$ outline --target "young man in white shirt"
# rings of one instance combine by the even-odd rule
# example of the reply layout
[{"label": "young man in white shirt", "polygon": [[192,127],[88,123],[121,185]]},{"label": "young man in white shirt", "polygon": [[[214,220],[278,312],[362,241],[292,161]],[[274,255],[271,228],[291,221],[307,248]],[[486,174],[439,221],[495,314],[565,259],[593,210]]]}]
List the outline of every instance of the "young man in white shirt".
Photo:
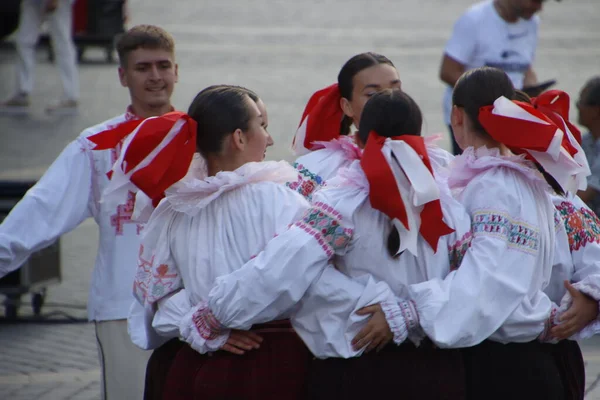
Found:
[{"label": "young man in white shirt", "polygon": [[66,147],[44,175],[13,209],[0,226],[0,277],[18,268],[34,252],[43,248],[90,217],[94,218],[100,229],[99,247],[90,287],[88,306],[89,319],[95,322],[97,339],[103,376],[103,399],[142,399],[146,366],[150,354],[134,346],[129,338],[126,321],[133,298],[133,280],[137,264],[142,226],[131,220],[134,198],[130,192],[117,207],[100,202],[102,192],[109,182],[108,173],[118,157],[120,145],[111,150],[91,151],[94,146],[87,137],[127,121],[161,115],[173,110],[170,100],[178,75],[174,54],[174,41],[170,34],[157,26],[141,25],[132,28],[119,39],[117,46],[120,63],[118,70],[121,84],[129,90],[131,104],[125,113],[85,130]]},{"label": "young man in white shirt", "polygon": [[536,14],[541,11],[545,0],[485,0],[471,6],[455,23],[452,35],[445,48],[440,70],[440,79],[448,85],[444,98],[444,119],[450,130],[454,153],[459,154],[461,150],[454,139],[450,125],[451,99],[453,87],[460,76],[467,70],[484,66],[496,67],[505,71],[517,89],[536,84],[537,79],[533,66],[538,39],[539,18]]}]

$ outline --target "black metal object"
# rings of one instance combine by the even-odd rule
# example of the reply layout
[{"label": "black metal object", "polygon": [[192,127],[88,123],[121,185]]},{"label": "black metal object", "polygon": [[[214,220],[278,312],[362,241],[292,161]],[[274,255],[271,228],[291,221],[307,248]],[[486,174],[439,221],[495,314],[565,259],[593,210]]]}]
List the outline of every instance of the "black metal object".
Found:
[{"label": "black metal object", "polygon": [[18,28],[20,11],[20,6],[21,0],[2,0],[0,3],[0,41],[12,34]]},{"label": "black metal object", "polygon": [[[21,304],[21,295],[28,293],[32,293],[32,308],[35,316],[39,316],[45,300],[47,286],[54,283],[59,283],[61,279],[60,262],[60,243],[57,239],[53,244],[32,254],[20,268],[0,278],[0,293],[6,296],[4,303],[6,319],[16,319],[18,315],[18,310]],[[36,182],[30,181],[0,181],[0,222],[5,218],[14,206]]]}]

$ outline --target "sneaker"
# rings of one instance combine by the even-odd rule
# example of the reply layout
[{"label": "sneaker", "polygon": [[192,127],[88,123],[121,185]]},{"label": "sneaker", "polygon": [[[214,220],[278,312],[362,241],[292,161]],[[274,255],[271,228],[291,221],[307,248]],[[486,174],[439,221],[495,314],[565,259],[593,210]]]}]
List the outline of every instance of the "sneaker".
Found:
[{"label": "sneaker", "polygon": [[29,98],[27,94],[23,93],[18,93],[13,96],[5,101],[0,103],[0,113],[24,114],[29,112]]},{"label": "sneaker", "polygon": [[77,114],[78,110],[78,102],[74,100],[62,100],[57,103],[49,105],[46,109],[47,114],[60,115],[70,115]]}]

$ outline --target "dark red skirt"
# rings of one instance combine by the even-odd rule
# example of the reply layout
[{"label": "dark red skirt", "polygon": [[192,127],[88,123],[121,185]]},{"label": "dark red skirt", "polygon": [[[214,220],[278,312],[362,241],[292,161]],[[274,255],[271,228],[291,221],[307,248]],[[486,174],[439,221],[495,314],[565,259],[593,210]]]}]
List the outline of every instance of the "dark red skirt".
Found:
[{"label": "dark red skirt", "polygon": [[543,347],[553,358],[556,364],[561,377],[566,400],[583,400],[585,391],[585,364],[579,344],[575,341],[567,340],[563,340],[556,344],[544,344]]},{"label": "dark red skirt", "polygon": [[515,343],[503,344],[487,340],[478,345],[462,350],[465,357],[465,371],[467,379],[468,400],[485,400],[529,400],[533,399],[548,400],[565,400],[564,390],[560,374],[553,356],[544,350],[544,345],[537,341],[526,343]]},{"label": "dark red skirt", "polygon": [[162,400],[162,396],[168,372],[174,359],[179,351],[185,344],[178,339],[172,339],[164,344],[160,347],[154,350],[148,362],[146,370],[144,396],[144,400]]},{"label": "dark red skirt", "polygon": [[307,398],[329,400],[336,399],[353,400],[396,398],[400,399],[439,400],[463,400],[465,396],[465,378],[461,350],[444,350],[436,348],[427,339],[418,348],[410,343],[405,343],[400,346],[393,344],[388,345],[380,353],[372,352],[356,358],[348,359],[333,358],[320,360],[315,358],[311,364],[307,385],[309,393]]},{"label": "dark red skirt", "polygon": [[168,400],[214,399],[261,400],[266,398],[281,399],[303,399],[305,395],[305,382],[311,355],[307,348],[291,327],[288,321],[278,321],[257,326],[252,329],[265,339],[258,350],[252,350],[241,356],[222,351],[206,355],[200,354],[186,344],[178,352],[170,367],[163,393],[163,399]]}]

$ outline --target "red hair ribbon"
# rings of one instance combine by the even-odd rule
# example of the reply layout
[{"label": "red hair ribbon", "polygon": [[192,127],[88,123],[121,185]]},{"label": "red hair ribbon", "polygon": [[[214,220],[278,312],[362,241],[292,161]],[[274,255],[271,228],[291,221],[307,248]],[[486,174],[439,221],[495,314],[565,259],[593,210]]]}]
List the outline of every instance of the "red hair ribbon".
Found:
[{"label": "red hair ribbon", "polygon": [[[148,196],[152,199],[155,207],[164,196],[164,191],[186,175],[196,149],[196,135],[197,125],[195,121],[185,113],[176,111],[157,117],[152,117],[138,122],[130,140],[124,147],[120,165],[115,165],[113,169],[120,168],[124,174],[129,175],[129,180]],[[109,148],[119,143],[127,134],[123,135],[124,130],[135,124],[125,123],[111,130],[102,132],[89,138],[98,145],[93,150]]]},{"label": "red hair ribbon", "polygon": [[482,107],[479,112],[479,120],[482,125],[488,134],[495,140],[518,152],[530,150],[542,152],[547,151],[556,134],[558,127],[543,113],[527,103],[517,102],[513,102],[505,98],[501,97],[493,105]]},{"label": "red hair ribbon", "polygon": [[[577,190],[585,186],[585,177],[589,175],[589,167],[580,147],[574,138],[570,139],[568,133],[570,129],[561,116],[550,109],[547,105],[552,105],[553,101],[548,99],[546,94],[537,102],[539,109],[527,103],[511,101],[504,97],[499,97],[492,106],[481,107],[479,114],[479,121],[492,138],[508,147],[515,153],[525,153],[527,157],[536,161],[554,178],[565,191]],[[562,102],[555,108],[564,114],[564,106]]]},{"label": "red hair ribbon", "polygon": [[[394,173],[385,156],[383,150],[387,138],[383,137],[372,131],[369,135],[361,161],[361,166],[367,178],[370,188],[369,198],[372,206],[385,214],[393,220],[399,220],[407,230],[410,230],[406,207],[401,195]],[[421,222],[419,231],[428,244],[436,251],[439,238],[454,231],[445,224],[439,198],[425,203],[420,213]],[[424,165],[433,177],[433,171],[423,137],[408,134],[389,138],[394,141],[402,141],[409,145],[418,155]]]},{"label": "red hair ribbon", "polygon": [[300,154],[318,148],[312,143],[318,141],[330,141],[340,136],[340,124],[344,115],[340,105],[341,95],[339,91],[338,84],[333,84],[314,93],[309,100],[304,110],[298,129],[294,138],[292,146],[295,151]]},{"label": "red hair ribbon", "polygon": [[[579,129],[569,121],[569,116],[570,100],[569,96],[566,92],[559,90],[549,90],[532,99],[532,103],[534,107],[542,112],[560,128],[564,131],[564,124],[571,133],[579,144],[581,144],[582,135]],[[571,149],[567,148],[572,156],[575,155],[571,151],[575,150],[571,145]]]}]

